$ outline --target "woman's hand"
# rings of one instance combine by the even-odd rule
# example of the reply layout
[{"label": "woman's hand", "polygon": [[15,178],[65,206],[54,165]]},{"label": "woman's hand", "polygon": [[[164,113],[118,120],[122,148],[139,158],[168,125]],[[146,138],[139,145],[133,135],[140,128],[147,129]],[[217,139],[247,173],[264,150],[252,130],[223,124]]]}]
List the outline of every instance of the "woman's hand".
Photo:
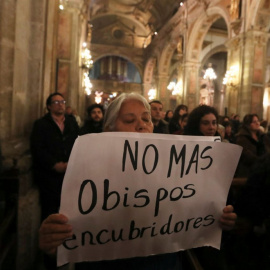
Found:
[{"label": "woman's hand", "polygon": [[223,209],[223,213],[220,219],[219,218],[220,227],[224,230],[232,230],[235,225],[235,224],[237,217],[236,213],[232,212],[234,211],[234,209],[232,205],[228,205]]},{"label": "woman's hand", "polygon": [[68,224],[67,225],[68,220],[69,219],[65,216],[61,214],[52,214],[42,222],[41,226],[39,230],[39,246],[42,251],[49,255],[56,255],[57,247],[62,244],[65,239],[71,237],[73,233],[72,230],[72,226]]}]

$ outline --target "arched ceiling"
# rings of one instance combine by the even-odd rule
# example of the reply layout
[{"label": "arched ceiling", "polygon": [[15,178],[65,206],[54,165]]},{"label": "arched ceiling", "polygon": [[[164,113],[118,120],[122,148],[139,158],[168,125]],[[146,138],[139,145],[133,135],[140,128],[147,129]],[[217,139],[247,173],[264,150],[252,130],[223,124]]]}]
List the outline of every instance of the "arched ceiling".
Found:
[{"label": "arched ceiling", "polygon": [[[105,33],[112,32],[111,37],[107,36],[108,41],[112,42],[112,38],[118,39],[119,42],[124,36],[127,37],[131,40],[135,37],[140,38],[141,40],[133,42],[132,47],[142,47],[142,39],[148,44],[151,42],[151,37],[154,33],[159,31],[180,7],[180,0],[89,0],[89,10],[90,22],[93,26],[92,39],[92,43],[100,43],[98,42],[106,43],[106,40],[102,39],[101,33]],[[124,43],[128,42],[126,39]]]}]

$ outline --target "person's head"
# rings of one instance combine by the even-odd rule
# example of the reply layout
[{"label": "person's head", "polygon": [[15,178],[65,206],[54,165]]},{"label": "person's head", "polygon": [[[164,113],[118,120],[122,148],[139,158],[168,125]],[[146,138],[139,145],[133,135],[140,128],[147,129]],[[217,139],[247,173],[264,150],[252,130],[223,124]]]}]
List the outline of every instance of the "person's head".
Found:
[{"label": "person's head", "polygon": [[242,127],[250,131],[251,132],[256,132],[260,130],[260,123],[259,118],[257,114],[248,114],[244,116],[243,120]]},{"label": "person's head", "polygon": [[215,108],[212,107],[207,105],[201,105],[196,108],[189,114],[187,124],[185,128],[184,134],[186,135],[209,136],[217,136],[218,114]]},{"label": "person's head", "polygon": [[96,122],[101,122],[103,120],[104,112],[103,106],[99,104],[93,104],[91,105],[87,108],[88,118],[93,121]]},{"label": "person's head", "polygon": [[60,93],[57,92],[50,94],[46,101],[46,106],[48,111],[53,115],[64,115],[65,111],[65,104],[66,102],[63,95]]},{"label": "person's head", "polygon": [[225,127],[223,125],[219,124],[218,123],[218,127],[217,130],[221,138],[221,140],[224,140],[225,134]]},{"label": "person's head", "polygon": [[182,104],[181,104],[177,106],[175,110],[175,112],[181,116],[182,115],[188,113],[188,107],[186,105]]},{"label": "person's head", "polygon": [[230,118],[228,116],[224,116],[222,120],[222,123],[226,122],[230,122]]},{"label": "person's head", "polygon": [[223,125],[225,129],[225,134],[229,136],[231,135],[232,131],[232,124],[229,122],[224,122]]},{"label": "person's head", "polygon": [[66,108],[65,113],[69,115],[72,115],[73,111],[71,106],[66,106]]},{"label": "person's head", "polygon": [[186,105],[182,104],[178,105],[175,109],[173,114],[172,121],[175,123],[179,123],[179,121],[181,117],[183,114],[187,114],[188,110],[188,107]]},{"label": "person's head", "polygon": [[179,126],[180,126],[183,131],[186,125],[187,125],[188,117],[188,113],[184,113],[186,114],[181,115],[179,119]]},{"label": "person's head", "polygon": [[152,133],[153,131],[153,124],[151,120],[150,107],[146,99],[142,96],[136,93],[123,93],[114,100],[108,107],[105,114],[104,119],[104,126],[103,130],[106,132],[111,131],[131,132]]},{"label": "person's head", "polygon": [[233,120],[238,121],[240,121],[240,119],[239,115],[235,114],[233,117]]},{"label": "person's head", "polygon": [[164,120],[169,121],[173,116],[173,110],[167,110],[165,115]]},{"label": "person's head", "polygon": [[163,113],[163,104],[158,100],[154,100],[149,103],[151,107],[151,114],[152,120],[154,124],[158,124],[158,122],[162,119]]}]

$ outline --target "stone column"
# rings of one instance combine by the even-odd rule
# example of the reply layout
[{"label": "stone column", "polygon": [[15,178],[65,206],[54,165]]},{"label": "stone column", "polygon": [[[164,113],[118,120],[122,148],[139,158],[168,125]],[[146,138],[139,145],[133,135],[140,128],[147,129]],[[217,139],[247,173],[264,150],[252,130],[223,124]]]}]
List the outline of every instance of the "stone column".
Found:
[{"label": "stone column", "polygon": [[162,74],[163,75],[158,75],[157,80],[157,99],[159,99],[163,104],[163,109],[165,112],[169,106],[169,94],[167,89],[168,81],[168,75]]},{"label": "stone column", "polygon": [[121,76],[121,58],[118,57],[117,60],[117,65],[116,72],[117,78],[120,78]]},{"label": "stone column", "polygon": [[182,97],[183,104],[187,105],[189,110],[190,111],[199,105],[199,80],[198,76],[200,64],[196,62],[189,61],[189,62],[184,63],[183,68],[183,99]]},{"label": "stone column", "polygon": [[108,59],[108,75],[111,76],[112,76],[112,66],[113,62],[112,64],[113,59],[112,56],[109,56]]},{"label": "stone column", "polygon": [[123,63],[123,75],[124,79],[127,79],[128,76],[127,71],[127,61],[126,59]]},{"label": "stone column", "polygon": [[248,35],[248,39],[247,43],[249,44],[252,39],[254,43],[254,52],[251,56],[253,61],[250,62],[251,66],[252,73],[251,78],[251,106],[250,111],[259,115],[259,117],[262,117],[263,111],[263,102],[264,90],[265,78],[266,74],[265,61],[267,53],[266,51],[268,38],[268,33],[257,31],[252,31],[251,35]]},{"label": "stone column", "polygon": [[100,61],[100,72],[101,78],[105,73],[105,64],[106,58],[102,58]]},{"label": "stone column", "polygon": [[263,99],[265,76],[264,60],[266,56],[266,33],[254,30],[244,33],[244,35],[234,38],[227,44],[228,48],[228,61],[227,70],[232,66],[239,67],[237,72],[235,74],[231,85],[226,85],[226,97],[229,113],[236,113],[243,117],[248,113],[257,113],[261,118],[263,110]]},{"label": "stone column", "polygon": [[235,114],[239,114],[238,102],[240,86],[241,63],[241,58],[240,54],[242,53],[240,50],[240,37],[236,37],[228,41],[226,45],[228,49],[227,64],[227,71],[233,71],[228,82],[228,83],[225,88],[224,106],[228,108],[228,115]]}]

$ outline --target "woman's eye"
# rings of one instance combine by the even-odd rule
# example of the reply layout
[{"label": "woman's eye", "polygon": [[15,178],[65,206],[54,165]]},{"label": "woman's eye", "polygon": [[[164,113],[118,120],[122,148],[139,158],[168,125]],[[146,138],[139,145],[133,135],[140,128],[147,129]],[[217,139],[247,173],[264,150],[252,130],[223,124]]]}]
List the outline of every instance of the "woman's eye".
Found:
[{"label": "woman's eye", "polygon": [[148,122],[150,121],[150,118],[143,118],[143,121]]},{"label": "woman's eye", "polygon": [[128,119],[124,120],[125,123],[129,124],[134,122],[134,119]]}]

